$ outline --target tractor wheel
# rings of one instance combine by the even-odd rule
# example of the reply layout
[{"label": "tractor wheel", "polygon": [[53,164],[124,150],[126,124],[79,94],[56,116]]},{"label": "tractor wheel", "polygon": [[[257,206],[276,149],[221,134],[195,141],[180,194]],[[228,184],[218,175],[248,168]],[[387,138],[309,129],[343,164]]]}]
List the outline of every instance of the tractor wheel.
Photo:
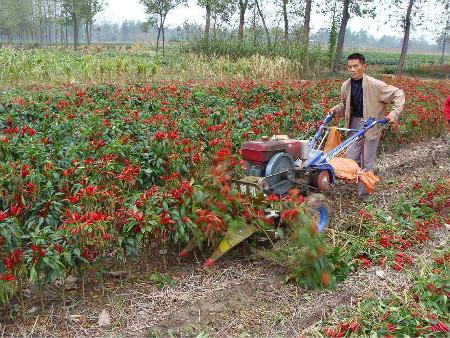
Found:
[{"label": "tractor wheel", "polygon": [[325,195],[319,193],[315,193],[308,196],[305,200],[305,205],[310,209],[312,218],[316,225],[317,225],[317,229],[321,232],[327,227],[331,219],[332,215],[332,210],[329,202]]},{"label": "tractor wheel", "polygon": [[327,191],[330,187],[331,181],[330,174],[328,170],[323,170],[316,173],[315,174],[313,180],[313,185],[321,192]]}]

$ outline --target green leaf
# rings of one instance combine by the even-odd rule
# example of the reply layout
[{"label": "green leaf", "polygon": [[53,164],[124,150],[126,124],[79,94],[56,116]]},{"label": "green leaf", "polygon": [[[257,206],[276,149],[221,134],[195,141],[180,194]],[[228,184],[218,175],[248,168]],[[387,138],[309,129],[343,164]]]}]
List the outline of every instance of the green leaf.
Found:
[{"label": "green leaf", "polygon": [[33,263],[33,265],[30,271],[30,280],[32,283],[36,283],[38,280],[38,272],[35,265]]}]

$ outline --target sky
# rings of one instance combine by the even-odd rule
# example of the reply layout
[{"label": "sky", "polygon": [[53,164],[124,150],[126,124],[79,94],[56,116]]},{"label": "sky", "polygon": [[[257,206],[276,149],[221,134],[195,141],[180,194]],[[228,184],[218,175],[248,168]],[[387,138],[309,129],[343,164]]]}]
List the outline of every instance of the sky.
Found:
[{"label": "sky", "polygon": [[[120,23],[126,20],[144,21],[146,18],[144,7],[139,2],[139,0],[107,0],[107,5],[104,11],[96,16],[97,22],[109,22]],[[371,36],[378,38],[384,35],[389,35],[402,36],[401,28],[395,29],[390,25],[384,24],[388,17],[380,16],[375,19],[365,18],[351,18],[347,26],[353,31],[358,31],[365,28]],[[174,28],[181,25],[186,21],[193,23],[204,24],[204,9],[200,7],[196,4],[196,0],[188,0],[188,7],[183,7],[177,8],[169,13],[166,21],[168,27]],[[324,20],[319,14],[313,13],[311,20],[312,30],[317,30],[330,24],[328,20]],[[424,28],[413,30],[411,37],[416,38],[423,36],[430,39],[432,35]]]}]

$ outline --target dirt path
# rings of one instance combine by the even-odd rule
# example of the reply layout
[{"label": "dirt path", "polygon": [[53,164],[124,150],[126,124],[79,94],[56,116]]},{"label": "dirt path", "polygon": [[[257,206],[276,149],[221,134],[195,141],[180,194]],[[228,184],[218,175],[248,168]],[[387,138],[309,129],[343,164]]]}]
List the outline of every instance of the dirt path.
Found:
[{"label": "dirt path", "polygon": [[[74,292],[68,296],[68,305],[64,306],[59,302],[52,302],[46,313],[34,315],[25,323],[0,322],[0,330],[4,335],[87,336],[105,336],[116,335],[158,337],[173,334],[177,336],[196,336],[202,332],[210,337],[237,336],[296,336],[303,332],[313,334],[323,318],[331,314],[339,306],[355,306],[359,300],[370,295],[382,297],[410,285],[410,278],[405,273],[386,270],[386,278],[382,280],[375,274],[375,268],[357,271],[339,285],[336,291],[308,291],[294,285],[283,283],[286,271],[278,266],[259,259],[254,260],[238,248],[219,261],[214,271],[207,272],[200,267],[204,257],[178,264],[175,256],[155,254],[145,269],[138,267],[124,280],[110,279],[105,283],[106,293],[103,297],[99,291],[94,291],[83,304],[79,299],[79,295]],[[450,177],[450,135],[409,146],[396,152],[380,156],[377,163],[381,183],[372,203],[387,210],[391,202],[397,200],[412,183],[424,178],[432,180],[438,177]],[[355,197],[355,187],[339,184],[331,197],[337,209],[333,226],[338,229],[344,229],[352,226],[350,216],[365,206]],[[410,252],[417,262],[426,262],[435,247],[449,244],[450,232],[448,228],[442,228],[435,233],[432,240],[423,245],[411,248]],[[166,272],[174,281],[173,285],[159,289],[148,279],[152,271]],[[112,321],[110,328],[100,328],[96,322],[99,314],[105,308],[109,313]]]}]

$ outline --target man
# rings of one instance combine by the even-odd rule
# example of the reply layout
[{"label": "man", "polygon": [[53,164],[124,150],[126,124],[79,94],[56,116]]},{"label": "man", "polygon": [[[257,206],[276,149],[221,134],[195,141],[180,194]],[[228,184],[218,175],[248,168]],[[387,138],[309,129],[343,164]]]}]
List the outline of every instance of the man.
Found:
[{"label": "man", "polygon": [[[343,83],[341,89],[341,103],[332,108],[333,114],[344,115],[345,119],[345,128],[349,128],[359,130],[364,128],[363,122],[369,118],[373,117],[378,120],[386,118],[395,126],[399,116],[402,111],[405,100],[404,92],[400,89],[364,74],[367,67],[364,55],[355,53],[348,56],[347,61],[347,67],[350,74],[351,78]],[[382,126],[378,124],[365,133],[366,137],[364,142],[357,142],[346,152],[345,156],[356,161],[362,169],[367,171],[372,170],[375,161],[376,153],[382,130]],[[367,193],[363,185],[360,184],[358,190],[359,196],[366,200]],[[385,105],[393,103],[393,110],[385,117]]]}]

